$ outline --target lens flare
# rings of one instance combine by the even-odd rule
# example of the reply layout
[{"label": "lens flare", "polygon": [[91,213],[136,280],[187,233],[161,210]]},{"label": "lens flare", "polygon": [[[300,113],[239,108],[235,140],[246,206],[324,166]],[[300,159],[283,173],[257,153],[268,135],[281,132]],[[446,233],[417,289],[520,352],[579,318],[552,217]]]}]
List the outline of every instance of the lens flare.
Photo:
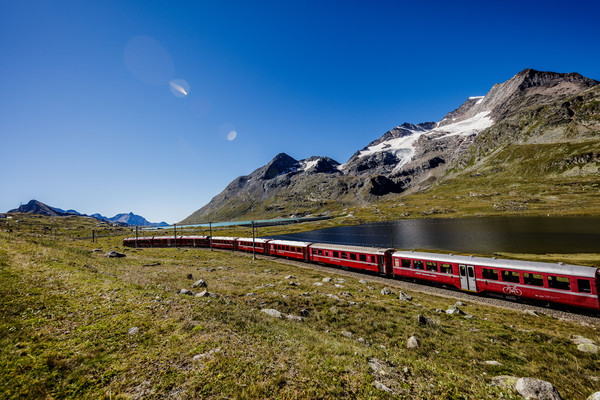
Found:
[{"label": "lens flare", "polygon": [[189,91],[189,85],[185,80],[181,79],[174,79],[169,82],[169,86],[172,93],[177,97],[184,97],[188,95]]},{"label": "lens flare", "polygon": [[227,140],[229,141],[233,141],[237,136],[237,132],[235,130],[231,130],[227,135]]}]

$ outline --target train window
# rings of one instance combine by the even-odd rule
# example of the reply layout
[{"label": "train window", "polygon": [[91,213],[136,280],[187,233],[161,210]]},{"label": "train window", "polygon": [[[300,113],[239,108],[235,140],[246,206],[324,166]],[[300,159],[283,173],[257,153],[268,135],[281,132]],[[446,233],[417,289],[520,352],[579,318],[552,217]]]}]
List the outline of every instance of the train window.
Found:
[{"label": "train window", "polygon": [[539,274],[535,274],[525,273],[523,274],[524,282],[525,284],[539,286],[543,286],[543,276]]},{"label": "train window", "polygon": [[411,268],[411,260],[407,259],[402,259],[402,267],[405,268]]},{"label": "train window", "polygon": [[414,269],[418,269],[420,270],[424,269],[423,265],[423,261],[417,260],[413,260],[413,267]]},{"label": "train window", "polygon": [[432,262],[428,261],[426,263],[426,270],[431,271],[437,272],[438,270],[438,266],[436,262]]},{"label": "train window", "polygon": [[579,279],[577,280],[578,286],[578,291],[582,293],[591,293],[591,285],[589,280],[583,279]]},{"label": "train window", "polygon": [[498,273],[497,269],[483,268],[482,269],[482,278],[488,280],[498,280]]},{"label": "train window", "polygon": [[352,260],[356,261],[357,258],[356,255],[357,254],[351,253],[349,255],[350,260]]},{"label": "train window", "polygon": [[339,258],[339,253],[338,251],[334,251],[333,253],[333,257],[335,258]]},{"label": "train window", "polygon": [[400,267],[400,260],[396,258],[394,258],[393,261],[393,266],[396,267]]},{"label": "train window", "polygon": [[442,273],[451,274],[453,273],[452,269],[452,265],[447,263],[441,263],[440,266],[440,270]]},{"label": "train window", "polygon": [[347,259],[348,257],[347,258],[347,253],[345,252],[341,252],[341,258],[343,259]]},{"label": "train window", "polygon": [[359,254],[359,261],[366,262],[366,255],[362,254]]},{"label": "train window", "polygon": [[566,290],[570,290],[570,279],[566,277],[552,276],[548,276],[548,281],[549,287],[557,289]]},{"label": "train window", "polygon": [[502,281],[507,282],[519,283],[519,273],[515,271],[502,271],[501,276],[502,274]]}]

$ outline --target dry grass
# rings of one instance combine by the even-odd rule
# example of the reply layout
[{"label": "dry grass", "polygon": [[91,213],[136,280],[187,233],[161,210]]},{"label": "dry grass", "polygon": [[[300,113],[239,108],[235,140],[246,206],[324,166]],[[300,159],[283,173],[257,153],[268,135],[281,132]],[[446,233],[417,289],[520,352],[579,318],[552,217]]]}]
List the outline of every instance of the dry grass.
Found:
[{"label": "dry grass", "polygon": [[[67,235],[45,236],[23,230],[17,233],[0,232],[0,362],[2,366],[1,398],[302,398],[484,398],[515,397],[511,392],[490,386],[491,377],[504,374],[535,377],[553,382],[564,398],[583,398],[600,389],[598,355],[580,353],[570,340],[573,334],[583,335],[600,343],[600,328],[557,320],[547,316],[533,317],[521,313],[471,304],[463,308],[475,317],[471,319],[435,312],[454,303],[449,299],[413,293],[413,302],[402,302],[395,296],[382,296],[380,283],[361,284],[357,280],[328,274],[226,252],[192,249],[123,249],[117,237],[101,238],[99,243],[74,239]],[[178,295],[177,290],[187,288],[198,278],[206,279],[209,291],[218,294],[217,298]],[[287,314],[304,315],[303,321],[276,319],[259,311],[271,307]],[[126,252],[126,259],[105,259],[104,253],[112,248]],[[418,336],[421,347],[410,350],[405,347],[409,336]],[[420,313],[437,322],[433,325],[420,325],[415,317]],[[376,380],[392,389],[392,395],[372,385]],[[376,358],[383,372],[374,372],[368,363]],[[315,287],[326,275],[335,279]],[[498,360],[502,365],[486,365],[485,360]],[[127,334],[131,327],[140,329],[134,335]]]}]

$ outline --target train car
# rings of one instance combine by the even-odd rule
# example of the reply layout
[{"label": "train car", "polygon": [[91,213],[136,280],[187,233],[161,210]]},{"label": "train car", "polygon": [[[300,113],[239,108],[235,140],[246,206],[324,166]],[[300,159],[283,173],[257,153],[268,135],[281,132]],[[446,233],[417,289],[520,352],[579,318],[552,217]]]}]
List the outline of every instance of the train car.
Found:
[{"label": "train car", "polygon": [[213,237],[210,239],[212,243],[212,248],[218,248],[223,249],[236,250],[236,239],[238,238],[232,237]]},{"label": "train car", "polygon": [[481,293],[485,292],[569,305],[596,310],[600,308],[600,301],[598,289],[600,285],[600,272],[597,268],[583,266],[479,257],[405,251],[399,251],[392,254],[393,273],[395,277],[419,279],[452,285],[462,290]]},{"label": "train car", "polygon": [[310,243],[306,242],[296,241],[276,240],[272,240],[268,242],[269,250],[269,255],[274,256],[300,260],[305,261],[309,261],[309,249]]},{"label": "train car", "polygon": [[180,236],[178,245],[182,247],[209,247],[209,242],[210,236]]},{"label": "train car", "polygon": [[268,246],[269,239],[255,238],[237,238],[236,241],[237,250],[242,251],[250,252],[254,252],[258,254],[268,254],[269,247]]},{"label": "train car", "polygon": [[313,262],[334,265],[355,270],[367,271],[384,275],[391,275],[391,254],[396,250],[390,249],[355,246],[338,245],[332,244],[316,243],[310,245],[310,260]]}]

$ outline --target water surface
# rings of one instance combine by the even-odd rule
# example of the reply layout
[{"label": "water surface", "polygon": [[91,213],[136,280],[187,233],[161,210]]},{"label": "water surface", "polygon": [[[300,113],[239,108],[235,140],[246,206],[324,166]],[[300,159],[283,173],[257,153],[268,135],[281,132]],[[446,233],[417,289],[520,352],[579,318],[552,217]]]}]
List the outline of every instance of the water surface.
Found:
[{"label": "water surface", "polygon": [[279,239],[384,247],[392,247],[398,249],[428,249],[483,254],[492,254],[496,252],[527,253],[543,254],[548,253],[600,253],[600,217],[474,217],[450,219],[411,219],[388,222],[329,228],[308,232],[272,237]]}]

